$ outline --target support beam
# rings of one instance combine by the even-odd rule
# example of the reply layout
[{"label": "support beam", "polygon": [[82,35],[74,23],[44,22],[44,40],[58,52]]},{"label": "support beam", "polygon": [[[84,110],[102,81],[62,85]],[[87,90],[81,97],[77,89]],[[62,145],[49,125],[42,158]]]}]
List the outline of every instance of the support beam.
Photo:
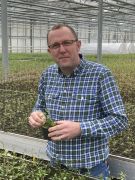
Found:
[{"label": "support beam", "polygon": [[33,53],[33,47],[34,49],[33,45],[34,47],[33,38],[33,23],[31,19],[30,21],[30,53]]},{"label": "support beam", "polygon": [[9,71],[8,53],[8,25],[7,10],[7,0],[1,0],[1,26],[2,30],[1,28],[2,34],[2,63],[3,79],[6,80],[7,80]]},{"label": "support beam", "polygon": [[103,32],[102,34],[103,19],[103,0],[99,0],[98,9],[98,36],[97,51],[97,62],[100,63],[101,63],[102,59],[102,36]]}]

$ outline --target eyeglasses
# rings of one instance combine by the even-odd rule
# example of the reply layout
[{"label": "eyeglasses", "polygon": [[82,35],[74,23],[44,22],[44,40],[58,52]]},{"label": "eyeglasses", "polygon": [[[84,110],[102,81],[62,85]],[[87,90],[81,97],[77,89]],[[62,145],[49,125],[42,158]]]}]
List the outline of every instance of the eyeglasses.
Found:
[{"label": "eyeglasses", "polygon": [[67,47],[71,45],[78,40],[66,40],[64,41],[63,41],[60,43],[57,42],[53,44],[47,46],[51,49],[56,49],[60,48],[61,45],[65,47]]}]

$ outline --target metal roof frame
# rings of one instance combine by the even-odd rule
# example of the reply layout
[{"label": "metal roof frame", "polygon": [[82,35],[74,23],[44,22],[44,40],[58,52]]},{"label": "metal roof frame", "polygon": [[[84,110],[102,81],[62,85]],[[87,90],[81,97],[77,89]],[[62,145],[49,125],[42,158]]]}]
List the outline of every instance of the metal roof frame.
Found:
[{"label": "metal roof frame", "polygon": [[[98,18],[97,19],[98,12],[98,8],[99,0],[7,0],[8,12],[8,19],[10,19],[10,21],[18,22],[16,23],[23,22],[27,23],[25,22],[33,21],[33,23],[41,24],[45,24],[49,23],[53,25],[53,24],[57,22],[57,21],[61,23],[65,22],[70,24],[87,26],[88,28],[88,25],[93,26],[97,26]],[[131,27],[135,28],[135,2],[134,2],[130,0],[124,1],[126,0],[103,0],[103,22],[106,26],[115,28],[117,24],[123,28],[124,25],[130,31]]]}]

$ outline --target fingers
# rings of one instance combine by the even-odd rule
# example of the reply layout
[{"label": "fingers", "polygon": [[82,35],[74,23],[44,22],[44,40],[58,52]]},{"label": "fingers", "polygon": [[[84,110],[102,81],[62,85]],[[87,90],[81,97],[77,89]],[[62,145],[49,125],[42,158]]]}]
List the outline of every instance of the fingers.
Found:
[{"label": "fingers", "polygon": [[49,131],[49,132],[48,136],[52,138],[51,139],[55,141],[64,140],[68,140],[76,137],[80,135],[81,133],[80,123],[78,122],[74,122],[65,120],[63,121],[58,121],[56,122],[56,126],[52,127],[48,129]]},{"label": "fingers", "polygon": [[50,138],[54,141],[59,141],[66,140],[68,139],[64,137],[66,136],[60,135],[62,136],[54,136]]},{"label": "fingers", "polygon": [[48,136],[52,139],[50,140],[56,141],[65,140],[69,139],[66,137],[66,134],[61,134],[60,131],[54,131],[53,133],[49,133]]},{"label": "fingers", "polygon": [[63,131],[61,127],[61,125],[57,125],[57,121],[56,124],[56,125],[52,127],[51,126],[48,130],[49,134],[48,135],[51,139],[51,140],[55,141],[59,141],[62,140],[62,131]]},{"label": "fingers", "polygon": [[49,132],[48,136],[54,141],[67,140],[68,139],[66,131],[68,130],[65,128],[64,122],[66,121],[57,121],[55,126],[54,127],[50,127],[48,130]]},{"label": "fingers", "polygon": [[29,117],[28,120],[29,118],[29,123],[31,127],[35,128],[40,127],[45,123],[46,119],[44,115],[41,111],[34,111],[36,112],[32,112]]}]

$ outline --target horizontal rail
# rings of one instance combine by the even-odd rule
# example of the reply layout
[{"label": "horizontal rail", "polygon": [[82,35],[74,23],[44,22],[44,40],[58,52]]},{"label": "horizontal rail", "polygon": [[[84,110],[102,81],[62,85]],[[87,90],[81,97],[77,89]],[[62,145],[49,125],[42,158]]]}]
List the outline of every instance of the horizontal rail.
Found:
[{"label": "horizontal rail", "polygon": [[122,173],[125,174],[125,180],[135,180],[135,160],[133,159],[131,159],[119,156],[111,155],[110,153],[109,159],[109,163],[111,175],[115,177],[120,177],[118,176]]},{"label": "horizontal rail", "polygon": [[4,149],[10,151],[16,152],[18,153],[27,155],[32,157],[36,157],[40,159],[48,160],[49,162],[49,159],[45,151],[46,145],[47,145],[47,141],[45,140],[31,137],[17,134],[1,131],[0,132],[0,149]]},{"label": "horizontal rail", "polygon": [[[12,133],[1,131],[0,132],[0,149],[4,149],[10,151],[16,152],[22,154],[29,155],[27,156],[35,157],[41,159],[43,159],[49,161],[49,159],[46,153],[47,140],[40,139],[22,135]],[[109,162],[111,174],[112,176],[117,177],[121,174],[119,173],[124,173],[126,176],[126,180],[135,180],[135,160],[119,156],[112,155],[110,154],[109,158]]]}]

